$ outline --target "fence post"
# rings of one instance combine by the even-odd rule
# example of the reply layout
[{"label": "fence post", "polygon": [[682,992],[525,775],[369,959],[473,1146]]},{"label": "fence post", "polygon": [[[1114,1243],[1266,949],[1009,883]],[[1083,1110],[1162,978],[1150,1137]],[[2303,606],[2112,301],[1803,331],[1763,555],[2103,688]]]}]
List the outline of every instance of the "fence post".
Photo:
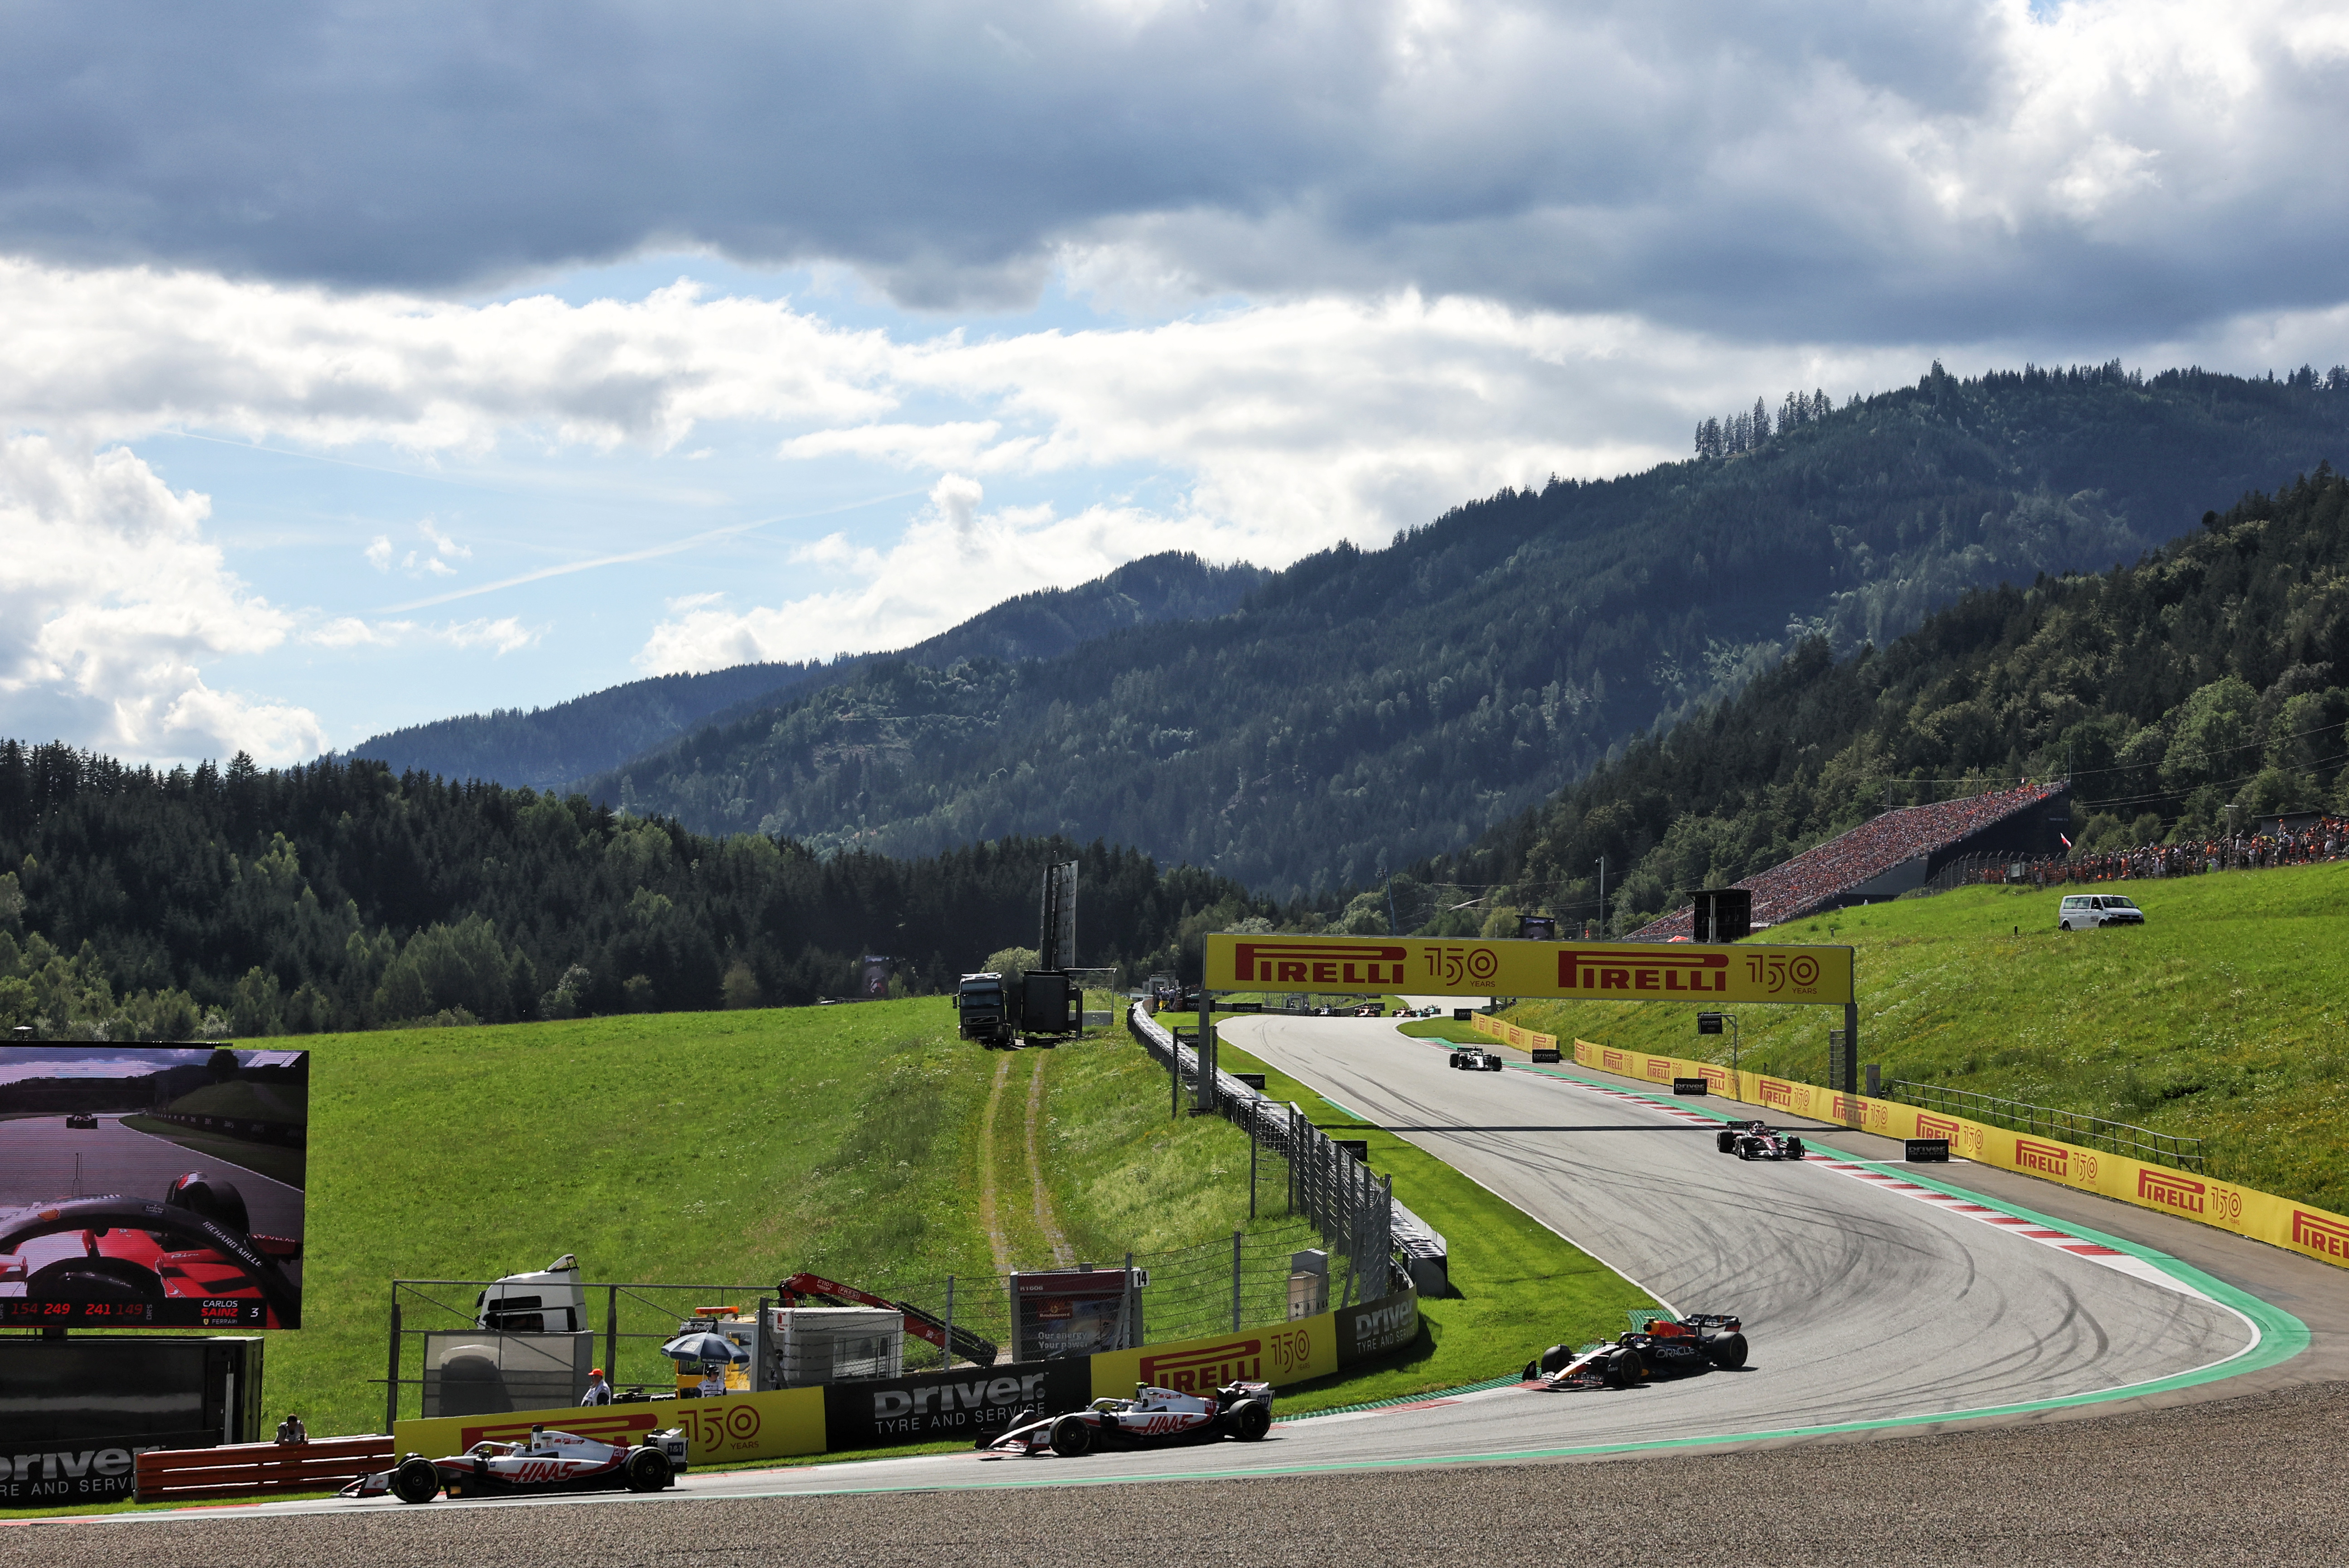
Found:
[{"label": "fence post", "polygon": [[1244,1231],[1236,1230],[1233,1235],[1232,1314],[1232,1328],[1236,1333],[1242,1327],[1242,1249]]},{"label": "fence post", "polygon": [[1250,1169],[1249,1174],[1249,1217],[1252,1221],[1257,1217],[1257,1197],[1258,1154],[1258,1142],[1261,1099],[1249,1101]]},{"label": "fence post", "polygon": [[944,1336],[946,1343],[942,1355],[942,1370],[950,1369],[954,1359],[953,1328],[954,1324],[956,1281],[952,1274],[947,1277],[944,1321]]},{"label": "fence post", "polygon": [[1129,1249],[1124,1255],[1124,1272],[1121,1306],[1122,1316],[1118,1349],[1135,1348],[1140,1337],[1134,1331],[1133,1303],[1135,1293],[1133,1282],[1133,1252]]},{"label": "fence post", "polygon": [[[616,1282],[607,1286],[606,1348],[605,1356],[606,1381],[616,1385],[620,1376],[616,1362],[616,1315],[618,1286]],[[760,1336],[753,1334],[754,1342]]]},{"label": "fence post", "polygon": [[389,1321],[389,1342],[387,1381],[387,1402],[384,1432],[388,1435],[393,1431],[396,1421],[399,1383],[401,1322],[401,1313],[398,1298],[398,1286],[395,1283],[391,1288]]}]

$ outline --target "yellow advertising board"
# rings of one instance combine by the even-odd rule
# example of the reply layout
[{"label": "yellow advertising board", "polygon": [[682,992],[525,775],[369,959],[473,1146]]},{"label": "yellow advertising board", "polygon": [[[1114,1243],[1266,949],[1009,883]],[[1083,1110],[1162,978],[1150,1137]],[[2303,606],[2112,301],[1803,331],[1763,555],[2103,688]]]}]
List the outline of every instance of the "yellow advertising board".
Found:
[{"label": "yellow advertising board", "polygon": [[[1667,1085],[1675,1077],[1705,1077],[1712,1094],[1728,1096],[1769,1112],[1835,1123],[1894,1139],[1947,1139],[1953,1157],[2040,1178],[2205,1224],[2349,1269],[2349,1217],[2246,1187],[2163,1166],[1906,1105],[1749,1072],[1735,1073],[1714,1064],[1607,1046],[1578,1038],[1573,1041],[1573,1060],[1587,1068]],[[1550,1044],[1551,1039],[1478,1013],[1474,1026],[1490,1037]]]},{"label": "yellow advertising board", "polygon": [[1486,992],[1530,998],[1646,1002],[1681,1000],[1699,1004],[1749,1003],[1849,1004],[1854,999],[1852,948],[1833,946],[1723,946],[1674,943],[1560,943],[1509,940],[1465,940],[1402,938],[1294,937],[1211,933],[1205,938],[1205,987],[1211,992],[1270,991],[1302,992]]},{"label": "yellow advertising board", "polygon": [[824,1397],[822,1386],[757,1393],[740,1393],[708,1398],[554,1408],[505,1414],[398,1420],[393,1432],[395,1451],[439,1457],[460,1453],[479,1440],[512,1441],[527,1435],[533,1423],[606,1442],[634,1444],[654,1429],[669,1426],[681,1428],[688,1440],[688,1464],[716,1464],[825,1452]]},{"label": "yellow advertising board", "polygon": [[1327,1313],[1276,1325],[1246,1328],[1232,1333],[1094,1355],[1091,1357],[1093,1397],[1131,1397],[1137,1384],[1192,1392],[1237,1381],[1265,1382],[1278,1386],[1334,1373],[1340,1368],[1335,1314]]}]

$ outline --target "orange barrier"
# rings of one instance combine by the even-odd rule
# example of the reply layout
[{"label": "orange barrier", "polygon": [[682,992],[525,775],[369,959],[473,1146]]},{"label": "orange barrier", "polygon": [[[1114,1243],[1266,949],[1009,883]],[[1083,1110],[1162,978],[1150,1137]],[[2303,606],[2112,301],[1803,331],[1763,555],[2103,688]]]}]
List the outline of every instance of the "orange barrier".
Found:
[{"label": "orange barrier", "polygon": [[[1735,1073],[1717,1064],[1609,1047],[1578,1038],[1573,1041],[1573,1060],[1588,1068],[1668,1085],[1673,1077],[1705,1077],[1712,1092],[1778,1114],[1835,1123],[1895,1139],[1947,1138],[1952,1155],[2187,1219],[2349,1269],[2349,1217],[2244,1186],[2186,1173],[2172,1168],[1901,1104],[1749,1072]],[[1478,1028],[1488,1034],[1516,1027],[1478,1015]]]},{"label": "orange barrier", "polygon": [[292,1491],[333,1490],[362,1475],[391,1468],[394,1440],[387,1435],[324,1438],[298,1445],[245,1444],[191,1449],[154,1449],[137,1455],[135,1493],[139,1501],[249,1497]]}]

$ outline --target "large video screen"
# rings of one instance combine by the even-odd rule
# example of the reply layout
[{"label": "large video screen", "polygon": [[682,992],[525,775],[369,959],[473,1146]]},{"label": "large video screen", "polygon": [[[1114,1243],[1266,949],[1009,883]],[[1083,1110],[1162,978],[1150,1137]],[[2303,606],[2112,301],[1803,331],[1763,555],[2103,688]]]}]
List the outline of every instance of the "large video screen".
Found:
[{"label": "large video screen", "polygon": [[126,1045],[35,1042],[0,1046],[0,1326],[298,1328],[308,1102],[308,1053],[205,1045]]}]

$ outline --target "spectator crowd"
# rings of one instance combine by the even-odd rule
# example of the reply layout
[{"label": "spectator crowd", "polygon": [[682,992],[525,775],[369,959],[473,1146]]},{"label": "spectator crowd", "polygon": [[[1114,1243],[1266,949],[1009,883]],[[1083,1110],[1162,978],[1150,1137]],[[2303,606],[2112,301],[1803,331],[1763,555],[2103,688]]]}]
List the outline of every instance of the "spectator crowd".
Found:
[{"label": "spectator crowd", "polygon": [[[2227,869],[2255,869],[2331,861],[2349,852],[2349,819],[2325,815],[2294,826],[2281,824],[2272,831],[2216,837],[2186,843],[2144,846],[2075,856],[2066,859],[2032,863],[2028,873],[2040,886],[2195,875]],[[1985,879],[2002,879],[1998,874]]]},{"label": "spectator crowd", "polygon": [[[1858,887],[1919,856],[1940,850],[2057,795],[2067,786],[2063,783],[2035,784],[2026,781],[2017,787],[1889,811],[1826,843],[1733,886],[1752,891],[1754,925],[1784,923],[1816,911]],[[1630,934],[1630,940],[1668,940],[1693,934],[1693,909],[1682,909]]]}]

